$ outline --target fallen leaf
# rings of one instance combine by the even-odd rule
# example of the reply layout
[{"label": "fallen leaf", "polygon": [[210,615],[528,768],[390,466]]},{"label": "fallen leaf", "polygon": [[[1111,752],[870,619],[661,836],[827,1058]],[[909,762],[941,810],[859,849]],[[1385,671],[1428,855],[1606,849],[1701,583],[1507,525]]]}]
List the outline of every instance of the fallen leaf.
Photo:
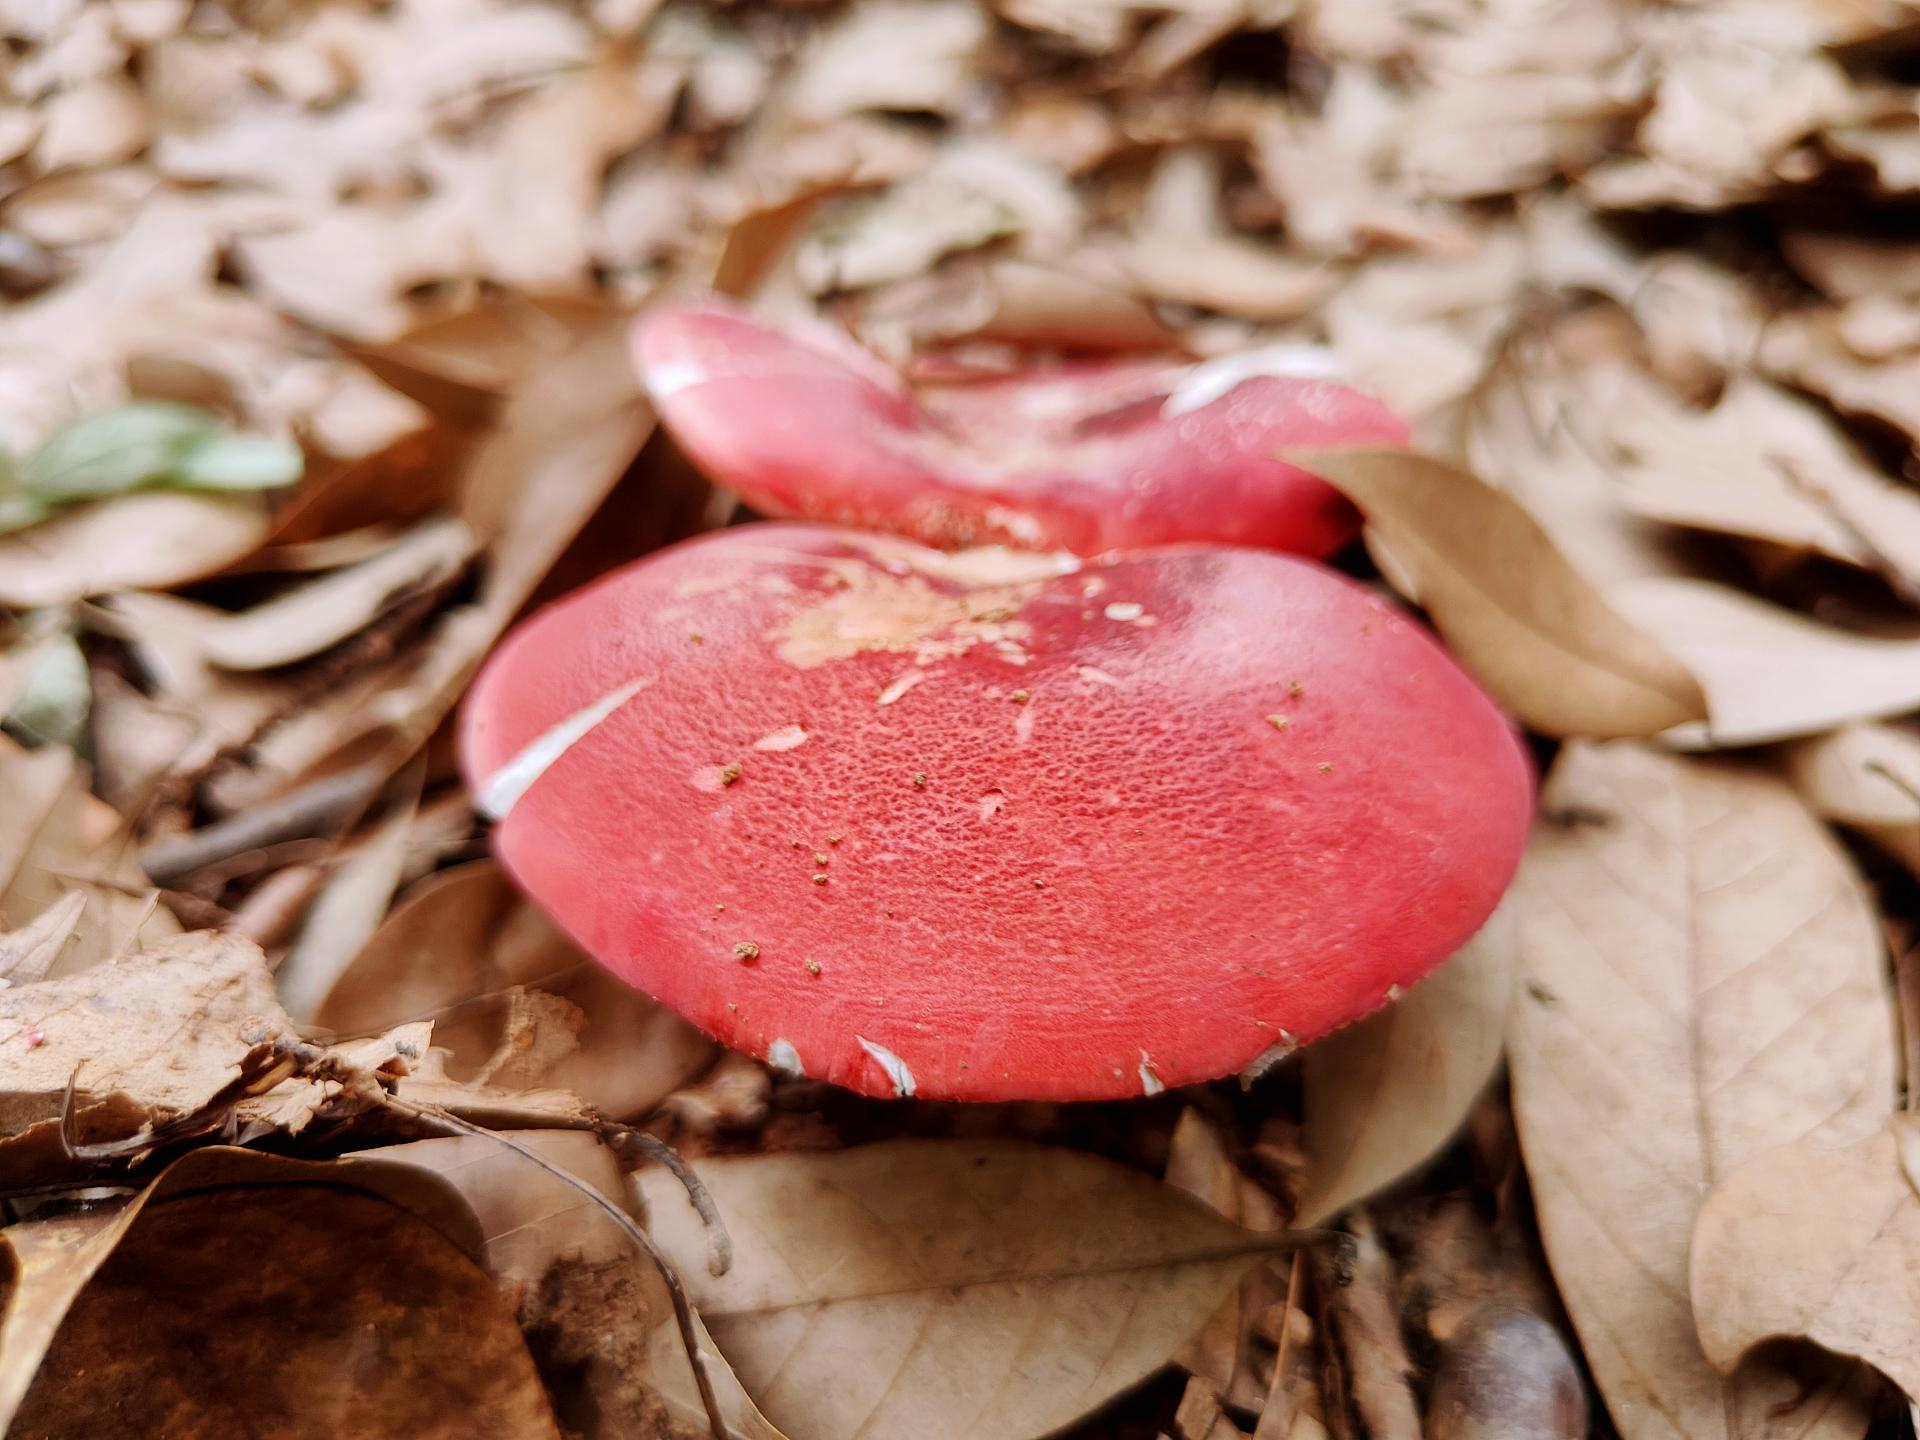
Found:
[{"label": "fallen leaf", "polygon": [[206,624],[197,637],[200,649],[212,663],[230,670],[267,670],[311,657],[353,636],[399,601],[448,582],[471,560],[474,542],[464,523],[450,517],[424,522],[378,555],[298,586],[262,604]]},{"label": "fallen leaf", "polygon": [[988,38],[987,19],[980,9],[966,0],[933,0],[929,3],[905,3],[901,0],[863,0],[821,31],[797,59],[778,104],[795,124],[818,125],[864,110],[952,111],[958,108],[976,84],[975,54]]},{"label": "fallen leaf", "polygon": [[71,634],[64,631],[35,646],[18,692],[10,697],[0,696],[0,722],[13,735],[37,745],[55,745],[78,750],[86,734],[91,702],[91,680],[86,657]]},{"label": "fallen leaf", "polygon": [[181,1433],[258,1434],[334,1440],[394,1435],[541,1440],[560,1435],[524,1339],[478,1264],[472,1217],[444,1187],[416,1169],[360,1159],[314,1164],[216,1147],[184,1156],[132,1204],[0,1230],[20,1274],[4,1320],[8,1359],[0,1420],[12,1412],[15,1432],[50,1437],[150,1436],[158,1416]]},{"label": "fallen leaf", "polygon": [[1824,625],[1724,586],[1689,578],[1645,578],[1611,588],[1609,597],[1628,618],[1661,641],[1698,678],[1708,700],[1708,720],[1675,731],[1675,743],[1724,747],[1757,744],[1816,733],[1852,721],[1900,714],[1920,707],[1920,639],[1869,638]]},{"label": "fallen leaf", "polygon": [[248,555],[265,538],[270,524],[265,510],[251,498],[153,491],[77,507],[20,532],[0,536],[0,604],[27,607],[62,605],[96,594],[129,589],[165,589],[218,571]]},{"label": "fallen leaf", "polygon": [[1017,237],[1023,252],[1040,255],[1057,252],[1076,236],[1081,220],[1079,199],[1060,176],[1005,146],[982,140],[965,140],[948,145],[925,170],[871,200],[853,201],[841,220],[816,229],[797,250],[794,263],[801,283],[813,294],[861,288],[923,273],[937,258],[1006,237]]},{"label": "fallen leaf", "polygon": [[0,987],[37,981],[45,978],[74,934],[87,905],[85,892],[75,890],[31,922],[17,929],[0,933]]},{"label": "fallen leaf", "polygon": [[1803,1393],[1781,1367],[1759,1364],[1725,1380],[1700,1352],[1687,1299],[1687,1249],[1707,1189],[1767,1148],[1808,1138],[1839,1144],[1877,1127],[1893,1106],[1894,1042],[1880,940],[1865,889],[1841,850],[1783,782],[1761,770],[1689,759],[1623,743],[1565,748],[1542,794],[1543,819],[1522,869],[1514,902],[1522,971],[1510,1032],[1514,1107],[1549,1261],[1601,1392],[1624,1439],[1792,1434],[1840,1437],[1864,1434],[1867,1416],[1819,1387]]},{"label": "fallen leaf", "polygon": [[[1204,1383],[1210,1400],[1215,1395],[1244,1409],[1258,1410],[1268,1390],[1258,1373],[1259,1351],[1252,1329],[1270,1305],[1279,1301],[1283,1278],[1272,1266],[1256,1268],[1174,1360]],[[1282,1204],[1233,1165],[1221,1129],[1191,1106],[1182,1112],[1170,1142],[1165,1178],[1167,1185],[1192,1195],[1232,1222],[1254,1231],[1267,1232],[1282,1229]]]},{"label": "fallen leaf", "polygon": [[1851,724],[1826,734],[1784,745],[1780,756],[1786,774],[1806,802],[1820,814],[1864,834],[1920,874],[1920,737],[1905,729],[1879,724]]},{"label": "fallen leaf", "polygon": [[393,806],[369,836],[348,853],[314,899],[298,939],[275,973],[275,986],[288,1013],[297,1021],[310,1022],[328,992],[374,935],[399,886],[406,862],[410,833],[417,810],[417,785],[412,794]]},{"label": "fallen leaf", "polygon": [[416,1017],[436,1017],[436,1043],[448,1050],[447,1074],[454,1080],[475,1079],[500,1049],[514,990],[521,987],[569,1002],[584,1019],[577,1047],[525,1079],[522,1089],[534,1084],[569,1090],[610,1116],[644,1115],[708,1064],[715,1050],[710,1041],[645,995],[623,984],[581,952],[513,888],[490,859],[444,871],[411,890],[314,1009],[314,1023],[340,1034],[369,1034]]},{"label": "fallen leaf", "polygon": [[1300,1183],[1297,1225],[1318,1226],[1432,1158],[1458,1130],[1501,1063],[1508,1008],[1518,961],[1513,904],[1499,907],[1462,950],[1391,1006],[1312,1045],[1302,1058],[1303,1140],[1309,1163]]},{"label": "fallen leaf", "polygon": [[1920,576],[1920,494],[1885,477],[1813,407],[1760,380],[1745,375],[1733,381],[1710,413],[1622,407],[1611,440],[1631,458],[1620,470],[1620,504],[1642,518],[1756,539],[1815,552],[1858,566],[1886,570],[1909,583]]},{"label": "fallen leaf", "polygon": [[1349,1282],[1330,1284],[1326,1320],[1344,1357],[1348,1389],[1368,1435],[1376,1440],[1419,1440],[1422,1428],[1409,1383],[1413,1368],[1394,1303],[1394,1268],[1368,1216],[1361,1212],[1349,1223],[1355,1237]]},{"label": "fallen leaf", "polygon": [[134,854],[120,817],[88,793],[85,767],[67,750],[56,747],[27,752],[0,736],[0,812],[9,822],[0,828],[0,928],[17,930],[78,891],[88,896],[86,913],[54,969],[57,975],[79,970],[143,944],[159,943],[179,929],[167,909],[159,906]]},{"label": "fallen leaf", "polygon": [[235,433],[225,428],[216,415],[195,407],[161,400],[138,400],[68,423],[19,460],[15,480],[25,494],[52,506],[101,499],[155,486],[222,491],[278,488],[296,483],[303,471],[301,451],[287,441]]},{"label": "fallen leaf", "polygon": [[792,1435],[1014,1440],[1053,1431],[1156,1370],[1211,1315],[1238,1280],[1276,1247],[1159,1182],[1092,1156],[1019,1144],[900,1140],[826,1153],[719,1157],[693,1162],[736,1242],[733,1267],[718,1279],[700,1269],[707,1247],[699,1219],[673,1179],[647,1171],[640,1178],[655,1235],[681,1270],[694,1303],[745,1386],[771,1421]]},{"label": "fallen leaf", "polygon": [[1404,571],[1412,600],[1424,607],[1461,662],[1525,723],[1554,736],[1647,736],[1708,714],[1695,678],[1644,630],[1625,618],[1569,564],[1536,520],[1516,501],[1450,464],[1408,452],[1353,449],[1289,454],[1286,458],[1324,477],[1349,495]]},{"label": "fallen leaf", "polygon": [[128,1139],[146,1126],[198,1112],[231,1086],[256,1050],[288,1029],[258,947],[229,937],[196,932],[109,964],[0,991],[0,1150],[9,1156],[8,1174],[18,1179],[73,1170],[58,1135],[66,1088],[74,1086],[72,1127],[88,1142]]},{"label": "fallen leaf", "polygon": [[1868,1361],[1912,1396],[1920,1394],[1920,1315],[1912,1304],[1914,1277],[1920,1270],[1920,1198],[1914,1189],[1920,1164],[1920,1135],[1913,1115],[1890,1116],[1885,1128],[1850,1145],[1836,1146],[1813,1137],[1764,1153],[1720,1182],[1702,1204],[1693,1234],[1689,1279],[1701,1345],[1709,1361],[1730,1372],[1752,1347],[1778,1337],[1806,1337],[1831,1351]]},{"label": "fallen leaf", "polygon": [[[591,1191],[627,1211],[627,1179],[612,1153],[593,1135],[577,1131],[519,1131],[506,1136],[563,1173],[558,1176],[489,1135],[456,1136],[364,1151],[367,1160],[421,1167],[445,1178],[470,1204],[481,1225],[486,1266],[518,1311],[519,1323],[546,1369],[572,1378],[585,1393],[584,1404],[567,1385],[558,1398],[562,1419],[590,1440],[619,1440],[656,1433],[663,1405],[672,1421],[701,1431],[706,1426],[697,1386],[663,1280],[632,1239],[590,1196]],[[782,1440],[706,1341],[701,1356],[728,1423],[743,1440]]]}]

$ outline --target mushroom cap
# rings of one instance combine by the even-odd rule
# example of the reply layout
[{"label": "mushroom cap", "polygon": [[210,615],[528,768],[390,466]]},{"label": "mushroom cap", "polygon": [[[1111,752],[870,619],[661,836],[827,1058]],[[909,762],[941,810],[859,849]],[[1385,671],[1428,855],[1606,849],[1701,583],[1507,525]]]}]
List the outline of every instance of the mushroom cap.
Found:
[{"label": "mushroom cap", "polygon": [[461,757],[509,871],[591,955],[729,1045],[861,1092],[975,1100],[1113,1098],[1217,1077],[1369,1013],[1448,957],[1490,913],[1518,862],[1531,811],[1531,767],[1511,726],[1419,625],[1362,587],[1311,561],[1243,548],[1172,547],[1090,560],[989,549],[953,553],[822,525],[762,524],[718,532],[654,554],[547,608],[508,637],[464,708]]},{"label": "mushroom cap", "polygon": [[1321,376],[1267,372],[1324,369],[1324,354],[1294,347],[1198,364],[1133,359],[1038,369],[1005,379],[909,390],[878,358],[827,332],[799,339],[714,301],[655,310],[635,327],[635,362],[666,426],[695,464],[767,515],[826,521],[907,536],[942,548],[990,543],[1084,554],[1173,543],[1211,541],[1325,556],[1353,537],[1359,516],[1346,499],[1319,477],[1273,457],[1280,448],[1407,444],[1407,429],[1380,401]]}]

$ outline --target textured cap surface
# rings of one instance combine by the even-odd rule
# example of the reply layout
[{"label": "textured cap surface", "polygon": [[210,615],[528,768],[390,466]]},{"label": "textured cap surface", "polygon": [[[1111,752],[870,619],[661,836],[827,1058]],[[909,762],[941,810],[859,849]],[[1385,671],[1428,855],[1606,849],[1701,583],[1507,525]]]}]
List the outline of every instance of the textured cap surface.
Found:
[{"label": "textured cap surface", "polygon": [[973,1099],[1116,1097],[1237,1072],[1273,1046],[1304,1042],[1376,1008],[1450,954],[1490,912],[1516,865],[1530,816],[1530,768],[1507,722],[1419,626],[1360,587],[1312,562],[1253,550],[1189,547],[1087,561],[1006,551],[935,552],[907,542],[816,526],[755,524],[662,551],[547,609],[513,634],[488,665],[464,711],[462,753],[474,790],[501,819],[495,846],[512,873],[595,957],[731,1045],[866,1093]]},{"label": "textured cap surface", "polygon": [[829,335],[799,337],[771,329],[717,302],[654,311],[635,330],[635,361],[667,427],[691,459],[761,512],[902,534],[939,547],[992,543],[1081,554],[1188,541],[1213,541],[1325,555],[1353,536],[1359,517],[1346,500],[1320,478],[1271,456],[1284,446],[1405,445],[1407,428],[1375,399],[1322,377],[1269,372],[1318,368],[1320,358],[1297,347],[1199,364],[1132,360],[1037,370],[1021,377],[909,391],[877,358]]}]

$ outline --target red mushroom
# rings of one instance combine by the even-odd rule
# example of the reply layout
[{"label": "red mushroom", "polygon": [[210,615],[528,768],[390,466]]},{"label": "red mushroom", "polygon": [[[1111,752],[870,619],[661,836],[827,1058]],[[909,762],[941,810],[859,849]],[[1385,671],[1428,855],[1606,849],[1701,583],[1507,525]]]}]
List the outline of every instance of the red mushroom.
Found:
[{"label": "red mushroom", "polygon": [[464,713],[463,760],[509,870],[592,955],[726,1042],[782,1066],[869,1093],[967,1099],[1118,1097],[1218,1077],[1373,1011],[1447,957],[1489,914],[1518,861],[1531,807],[1530,769],[1512,728],[1421,627],[1359,586],[1310,561],[1250,550],[1183,546],[1083,561],[997,549],[943,554],[908,542],[819,526],[767,524],[722,531],[653,555],[546,609],[505,642],[480,679]]},{"label": "red mushroom", "polygon": [[1353,537],[1359,518],[1345,498],[1318,477],[1272,456],[1284,446],[1405,445],[1407,428],[1378,401],[1326,378],[1324,355],[1299,347],[1197,364],[1128,360],[1035,371],[1010,379],[911,391],[875,357],[827,333],[802,341],[714,301],[658,310],[636,329],[636,363],[668,429],[697,464],[766,515],[829,521],[900,534],[940,547],[990,543],[1082,554],[1192,541],[1242,544],[1323,556]]}]

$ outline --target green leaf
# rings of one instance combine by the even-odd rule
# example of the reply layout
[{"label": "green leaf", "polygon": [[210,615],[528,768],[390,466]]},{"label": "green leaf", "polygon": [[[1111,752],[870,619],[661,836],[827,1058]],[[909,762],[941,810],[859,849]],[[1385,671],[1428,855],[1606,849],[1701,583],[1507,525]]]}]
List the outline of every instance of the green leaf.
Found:
[{"label": "green leaf", "polygon": [[44,643],[24,689],[3,722],[6,729],[29,743],[58,745],[77,750],[85,734],[91,703],[90,671],[85,656],[71,634],[62,634]]},{"label": "green leaf", "polygon": [[279,438],[233,432],[210,412],[172,402],[137,399],[117,408],[67,424],[18,464],[13,496],[41,506],[37,514],[27,505],[8,506],[9,493],[0,483],[0,532],[35,522],[55,506],[125,494],[138,489],[160,486],[221,491],[248,491],[282,487],[297,482],[304,471],[300,447]]},{"label": "green leaf", "polygon": [[61,428],[20,463],[17,481],[24,490],[43,501],[58,504],[125,493],[171,475],[191,448],[218,433],[218,420],[208,412],[171,402],[135,401],[118,408],[75,421]]},{"label": "green leaf", "polygon": [[292,442],[269,436],[234,433],[215,433],[193,446],[181,460],[170,479],[185,487],[212,490],[257,490],[282,487],[296,483],[303,475],[304,457],[299,447]]}]

